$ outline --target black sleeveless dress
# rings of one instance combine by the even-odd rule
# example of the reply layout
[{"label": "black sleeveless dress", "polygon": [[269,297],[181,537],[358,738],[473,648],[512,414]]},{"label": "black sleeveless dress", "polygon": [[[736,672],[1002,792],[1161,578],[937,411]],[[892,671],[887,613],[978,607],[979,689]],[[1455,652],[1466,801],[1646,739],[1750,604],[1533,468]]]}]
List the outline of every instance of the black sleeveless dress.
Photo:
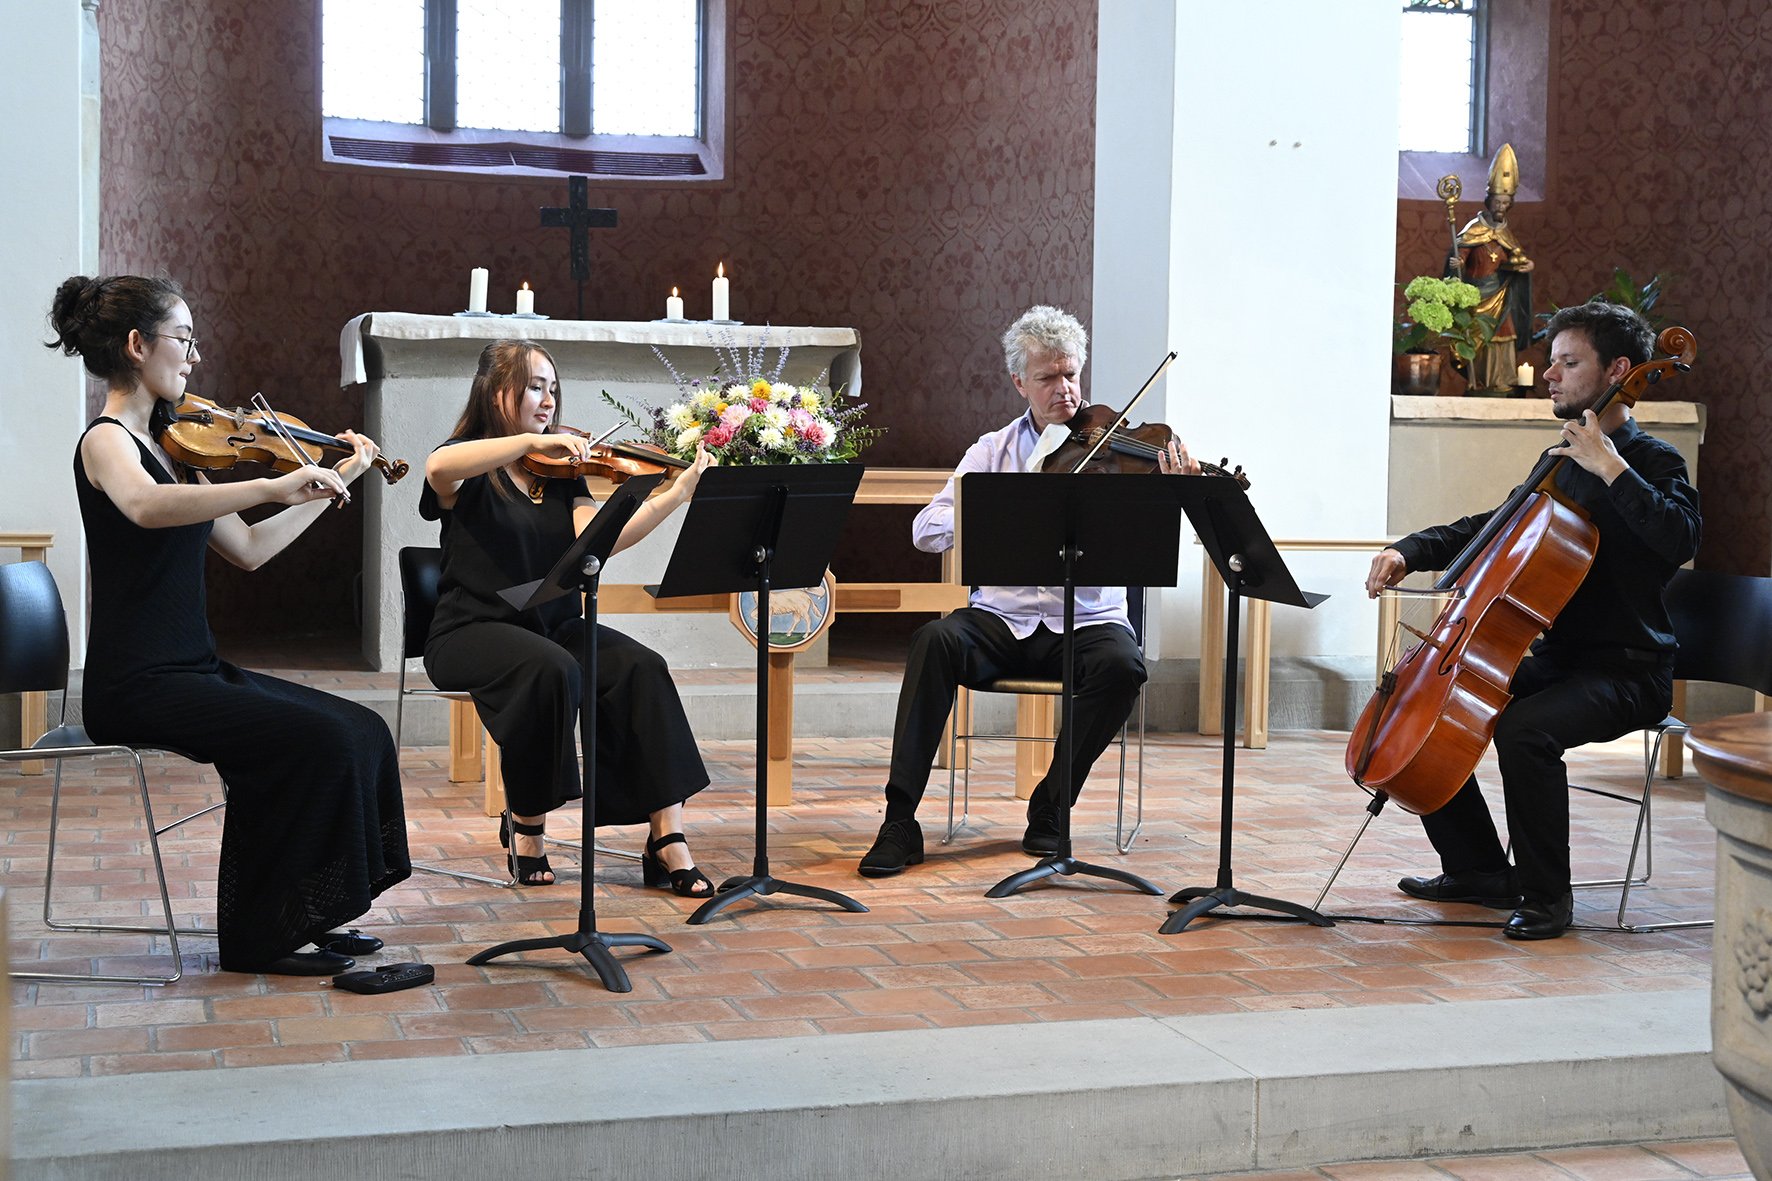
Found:
[{"label": "black sleeveless dress", "polygon": [[[228,788],[218,876],[217,921],[222,969],[255,971],[364,913],[382,890],[411,876],[396,751],[386,724],[367,708],[313,689],[235,667],[219,659],[207,620],[204,563],[212,523],[149,530],[134,524],[88,479],[77,449],[73,472],[90,553],[92,602],[83,702],[85,727],[96,742],[164,745],[213,764]],[[137,438],[142,464],[158,484],[176,481]]]}]

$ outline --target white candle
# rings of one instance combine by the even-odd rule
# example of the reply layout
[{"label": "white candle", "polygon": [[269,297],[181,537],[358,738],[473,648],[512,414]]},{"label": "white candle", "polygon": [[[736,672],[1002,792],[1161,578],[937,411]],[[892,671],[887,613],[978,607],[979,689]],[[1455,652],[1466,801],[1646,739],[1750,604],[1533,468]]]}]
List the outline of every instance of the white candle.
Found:
[{"label": "white candle", "polygon": [[1523,362],[1517,366],[1515,386],[1528,387],[1534,385],[1534,370],[1530,364]]},{"label": "white candle", "polygon": [[729,293],[729,280],[723,275],[723,261],[718,267],[712,286],[712,319],[716,321],[730,320]]},{"label": "white candle", "polygon": [[670,295],[667,299],[666,312],[666,319],[679,320],[684,319],[684,303],[678,292],[678,288],[672,287]]},{"label": "white candle", "polygon": [[487,311],[488,269],[481,267],[476,267],[471,270],[470,293],[467,310],[471,312],[483,313]]},{"label": "white candle", "polygon": [[528,284],[524,282],[516,294],[515,313],[519,315],[534,315],[534,291],[529,288]]}]

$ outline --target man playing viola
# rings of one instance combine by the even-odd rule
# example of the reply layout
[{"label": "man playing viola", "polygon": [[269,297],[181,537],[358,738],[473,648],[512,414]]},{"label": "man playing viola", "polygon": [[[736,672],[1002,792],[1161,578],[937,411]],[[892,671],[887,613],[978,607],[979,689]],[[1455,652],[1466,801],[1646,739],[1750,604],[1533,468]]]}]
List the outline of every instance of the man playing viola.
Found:
[{"label": "man playing viola", "polygon": [[[914,633],[899,699],[882,828],[858,870],[868,877],[890,876],[924,860],[923,837],[915,815],[959,685],[974,687],[1001,677],[1058,678],[1062,653],[1063,605],[1062,587],[974,587],[968,605]],[[1068,423],[1083,405],[1079,383],[1087,351],[1087,330],[1068,312],[1040,305],[1026,311],[1003,335],[1007,371],[1027,410],[1005,427],[982,436],[970,447],[945,487],[914,519],[913,540],[919,549],[939,554],[954,546],[954,479],[969,472],[1017,472],[1036,469],[1050,447],[1036,448],[1047,425]],[[1123,588],[1077,587],[1075,601],[1075,676],[1072,799],[1128,714],[1147,675],[1131,626]],[[1057,792],[1050,767],[1029,801],[1023,851],[1041,857],[1056,854],[1060,845]],[[1173,441],[1156,456],[1161,472],[1195,474],[1200,470],[1182,445]]]},{"label": "man playing viola", "polygon": [[[1600,537],[1594,562],[1567,605],[1522,661],[1509,687],[1512,698],[1497,717],[1494,736],[1515,863],[1511,867],[1474,775],[1445,806],[1421,818],[1444,870],[1433,878],[1404,877],[1398,888],[1416,898],[1516,909],[1503,930],[1508,937],[1527,940],[1559,937],[1572,921],[1568,788],[1564,751],[1574,746],[1613,739],[1661,720],[1670,710],[1675,641],[1663,593],[1675,570],[1695,555],[1701,534],[1698,497],[1676,448],[1641,431],[1623,400],[1615,400],[1597,417],[1592,409],[1609,388],[1650,357],[1654,333],[1640,315],[1619,305],[1593,302],[1559,310],[1548,327],[1553,340],[1546,377],[1554,412],[1564,423],[1558,452],[1571,460],[1555,476],[1560,491],[1590,515]],[[1412,534],[1374,557],[1365,586],[1371,597],[1412,571],[1444,569],[1493,515],[1486,513]]]}]

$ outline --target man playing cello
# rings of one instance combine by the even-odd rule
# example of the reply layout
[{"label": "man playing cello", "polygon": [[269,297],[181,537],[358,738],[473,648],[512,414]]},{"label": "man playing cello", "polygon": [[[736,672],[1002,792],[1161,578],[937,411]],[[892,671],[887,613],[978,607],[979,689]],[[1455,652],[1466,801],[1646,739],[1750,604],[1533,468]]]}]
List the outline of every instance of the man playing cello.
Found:
[{"label": "man playing cello", "polygon": [[[1398,888],[1416,898],[1515,909],[1503,932],[1515,939],[1556,939],[1572,921],[1568,786],[1564,752],[1572,746],[1611,740],[1661,720],[1670,710],[1675,642],[1663,593],[1675,570],[1694,556],[1700,539],[1699,501],[1678,450],[1640,430],[1624,401],[1613,401],[1597,418],[1591,408],[1633,367],[1650,359],[1654,333],[1638,313],[1618,305],[1594,302],[1561,309],[1548,325],[1552,343],[1546,378],[1555,415],[1564,421],[1561,444],[1550,452],[1570,459],[1555,476],[1559,490],[1590,515],[1599,537],[1595,560],[1572,597],[1520,664],[1493,730],[1515,863],[1511,868],[1474,774],[1445,806],[1421,818],[1441,861],[1443,873],[1431,878],[1404,877]],[[1486,513],[1412,534],[1375,555],[1365,584],[1370,597],[1414,571],[1444,569],[1493,515]]]}]

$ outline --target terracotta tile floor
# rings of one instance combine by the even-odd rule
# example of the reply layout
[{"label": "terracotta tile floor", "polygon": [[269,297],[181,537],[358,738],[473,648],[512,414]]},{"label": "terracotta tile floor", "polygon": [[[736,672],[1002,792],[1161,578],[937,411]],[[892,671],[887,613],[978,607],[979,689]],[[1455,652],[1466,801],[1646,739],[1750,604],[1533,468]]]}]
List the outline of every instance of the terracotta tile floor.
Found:
[{"label": "terracotta tile floor", "polygon": [[[553,854],[566,882],[550,889],[507,891],[421,873],[384,895],[360,924],[390,944],[367,964],[417,959],[436,965],[437,985],[376,998],[336,992],[325,981],[219,973],[211,939],[187,940],[187,976],[169,989],[14,983],[13,1074],[23,1078],[759,1037],[1017,1022],[1680,989],[1708,986],[1709,930],[1641,934],[1580,930],[1554,943],[1516,944],[1487,929],[1345,922],[1329,930],[1280,923],[1201,921],[1174,937],[1156,933],[1168,910],[1161,899],[1075,877],[996,901],[982,896],[988,886],[1031,863],[1017,849],[1024,818],[1007,782],[1010,746],[981,746],[971,824],[950,847],[937,846],[945,773],[937,772],[922,813],[930,860],[895,879],[862,879],[853,870],[879,824],[886,740],[799,740],[794,805],[770,813],[770,868],[782,878],[842,890],[870,908],[858,916],[780,896],[739,905],[704,927],[683,924],[697,903],[641,887],[635,862],[603,859],[595,896],[601,929],[652,933],[672,944],[672,955],[623,955],[634,991],[609,994],[576,956],[548,951],[477,968],[463,963],[471,953],[505,939],[568,932],[575,926],[578,881],[567,854]],[[1245,890],[1310,903],[1358,822],[1365,798],[1341,772],[1344,734],[1286,731],[1264,751],[1238,751],[1234,883]],[[1078,856],[1143,874],[1166,891],[1215,881],[1220,771],[1218,739],[1154,733],[1147,748],[1148,821],[1130,856],[1112,853],[1113,777],[1097,773],[1077,810]],[[1327,1167],[1260,1178],[1721,1178],[1747,1175],[1732,1140]],[[56,894],[58,914],[140,915],[151,892],[118,770],[71,773]],[[39,921],[50,781],[0,774],[0,880],[9,895],[12,960],[122,966],[152,950],[145,936],[44,933]],[[496,824],[480,815],[480,785],[448,783],[439,747],[402,752],[413,856],[493,873]],[[1636,920],[1707,916],[1715,838],[1702,815],[1702,783],[1692,776],[1658,786],[1656,882]],[[1394,892],[1399,874],[1435,869],[1416,821],[1393,807],[1375,822],[1324,909],[1403,919],[1435,914]],[[704,743],[714,783],[689,808],[696,856],[716,879],[749,869],[753,824],[751,744]],[[206,817],[165,840],[180,909],[209,922],[219,817]],[[1578,874],[1611,875],[1623,864],[1633,811],[1577,795],[1573,825]],[[1628,790],[1642,748],[1632,738],[1571,756],[1577,781]],[[161,808],[216,799],[214,775],[168,761],[154,775]],[[338,690],[384,687],[391,677],[320,669],[287,674]],[[803,683],[897,674],[887,661],[803,671]],[[1608,921],[1615,891],[1579,895],[1578,923]],[[1444,916],[1491,923],[1504,915],[1469,907],[1443,907]],[[603,842],[634,849],[642,831],[604,829]],[[741,671],[683,674],[684,681],[749,681]],[[572,809],[555,818],[555,835],[577,836]]]}]

